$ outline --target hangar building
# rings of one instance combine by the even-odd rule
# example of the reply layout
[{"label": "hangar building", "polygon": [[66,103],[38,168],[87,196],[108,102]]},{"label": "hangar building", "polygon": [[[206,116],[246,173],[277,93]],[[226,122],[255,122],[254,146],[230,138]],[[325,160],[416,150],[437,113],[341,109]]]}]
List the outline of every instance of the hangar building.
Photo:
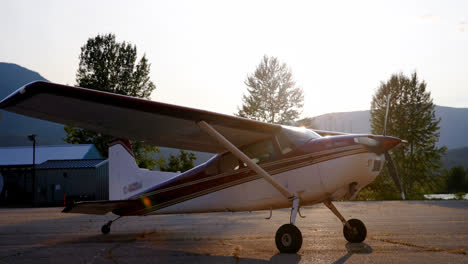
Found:
[{"label": "hangar building", "polygon": [[[33,171],[33,146],[19,147],[8,147],[0,148],[0,172],[3,177],[3,187],[0,193],[0,204],[10,206],[47,205],[64,204],[64,199],[67,195],[70,199],[108,199],[108,164],[99,153],[94,145],[90,144],[82,145],[70,145],[36,146],[35,153],[35,162],[36,166],[35,175]],[[35,184],[35,192],[32,191]]]}]

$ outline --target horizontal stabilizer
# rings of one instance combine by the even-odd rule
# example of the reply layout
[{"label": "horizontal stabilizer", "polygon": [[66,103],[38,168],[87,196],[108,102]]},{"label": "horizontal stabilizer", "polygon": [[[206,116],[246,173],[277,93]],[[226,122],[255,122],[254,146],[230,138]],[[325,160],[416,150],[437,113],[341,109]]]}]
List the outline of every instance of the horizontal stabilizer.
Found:
[{"label": "horizontal stabilizer", "polygon": [[127,215],[132,214],[129,212],[134,212],[142,208],[142,203],[138,200],[118,200],[116,201],[90,201],[73,203],[68,205],[63,209],[62,213],[73,213],[88,214],[103,215],[112,212],[118,215],[122,215],[123,214]]}]

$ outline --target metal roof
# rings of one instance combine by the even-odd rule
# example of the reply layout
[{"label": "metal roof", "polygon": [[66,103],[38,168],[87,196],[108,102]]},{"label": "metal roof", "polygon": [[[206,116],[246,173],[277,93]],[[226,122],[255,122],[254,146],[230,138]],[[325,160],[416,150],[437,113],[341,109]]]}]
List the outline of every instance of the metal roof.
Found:
[{"label": "metal roof", "polygon": [[81,160],[49,160],[36,166],[37,169],[65,169],[86,168],[94,168],[101,164],[102,163],[108,160],[100,159],[83,159]]},{"label": "metal roof", "polygon": [[[90,144],[78,144],[74,145],[60,145],[40,146],[36,146],[36,164],[42,163],[48,160],[66,160],[89,159],[101,159],[103,158],[99,153],[94,145]],[[33,146],[24,146],[22,147],[6,147],[0,148],[0,166],[15,165],[31,165],[33,162]]]}]

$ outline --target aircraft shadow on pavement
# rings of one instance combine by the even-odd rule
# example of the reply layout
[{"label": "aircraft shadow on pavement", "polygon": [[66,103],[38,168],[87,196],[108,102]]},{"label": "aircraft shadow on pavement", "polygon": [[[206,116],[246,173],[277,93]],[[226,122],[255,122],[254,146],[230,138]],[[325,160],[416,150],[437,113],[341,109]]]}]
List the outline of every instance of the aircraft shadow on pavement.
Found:
[{"label": "aircraft shadow on pavement", "polygon": [[295,264],[299,263],[301,259],[301,255],[297,254],[285,254],[279,253],[275,255],[266,263],[281,264],[279,263],[291,264]]},{"label": "aircraft shadow on pavement", "polygon": [[[238,257],[234,256],[228,256],[212,255],[179,250],[165,249],[154,247],[146,248],[144,253],[140,246],[135,243],[132,243],[144,238],[145,235],[152,235],[147,233],[129,233],[125,234],[97,235],[66,242],[67,243],[73,243],[85,244],[89,243],[93,244],[98,243],[119,243],[119,250],[125,250],[126,252],[137,251],[136,255],[151,255],[158,258],[158,261],[164,262],[165,261],[172,262],[178,258],[184,262],[190,262],[192,257],[194,262],[209,263],[270,263],[295,264],[299,263],[301,259],[301,255],[297,254],[285,254],[279,253],[273,256],[268,260]],[[116,255],[120,255],[117,251]],[[110,253],[106,255],[109,257]]]},{"label": "aircraft shadow on pavement", "polygon": [[[129,233],[125,234],[100,235],[63,239],[49,244],[32,247],[18,254],[12,254],[9,256],[4,256],[0,259],[6,263],[15,262],[28,262],[32,260],[39,261],[36,263],[48,263],[51,258],[56,262],[61,263],[73,263],[84,262],[88,263],[92,262],[97,263],[119,263],[120,261],[128,263],[141,262],[152,262],[156,259],[158,263],[271,263],[267,260],[251,258],[245,258],[233,255],[210,255],[210,253],[200,253],[177,249],[177,246],[173,249],[165,247],[164,244],[150,242],[147,244],[138,242],[145,241],[142,233]],[[277,256],[272,257],[272,263],[296,263],[301,259],[299,255]]]},{"label": "aircraft shadow on pavement", "polygon": [[348,253],[340,258],[334,262],[332,263],[335,264],[342,264],[346,262],[353,254],[371,254],[373,251],[372,247],[365,243],[347,243],[346,246]]}]

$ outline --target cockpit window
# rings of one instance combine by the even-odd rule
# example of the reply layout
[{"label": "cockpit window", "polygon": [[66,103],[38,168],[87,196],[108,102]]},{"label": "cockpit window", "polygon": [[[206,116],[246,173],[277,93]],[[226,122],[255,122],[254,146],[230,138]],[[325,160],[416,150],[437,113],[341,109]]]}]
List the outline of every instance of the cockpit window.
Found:
[{"label": "cockpit window", "polygon": [[242,153],[243,152],[256,163],[259,163],[272,159],[274,155],[274,148],[271,140],[269,139],[264,141],[263,141],[252,144],[241,148]]},{"label": "cockpit window", "polygon": [[221,172],[228,172],[233,171],[239,169],[239,165],[240,163],[238,158],[233,155],[233,154],[229,152],[222,156],[221,157],[219,163],[219,167]]},{"label": "cockpit window", "polygon": [[[321,136],[313,131],[305,128],[299,127],[282,126],[282,129],[280,134],[284,134],[294,146],[298,147],[313,139],[321,138]],[[281,135],[279,135],[278,138],[280,141],[280,146],[282,141],[284,142],[284,140],[285,139],[281,140]]]},{"label": "cockpit window", "polygon": [[290,139],[283,133],[282,132],[275,135],[277,136],[275,137],[278,143],[279,149],[280,149],[282,154],[284,155],[284,154],[288,153],[294,149],[294,146]]},{"label": "cockpit window", "polygon": [[[232,172],[247,167],[247,165],[241,161],[235,156],[229,152],[225,152],[224,154],[220,154],[213,158],[209,163],[204,172],[208,175],[215,175],[221,173]],[[261,163],[270,160],[275,156],[275,152],[272,140],[268,139],[263,141],[254,143],[240,148],[240,150],[256,163]]]}]

